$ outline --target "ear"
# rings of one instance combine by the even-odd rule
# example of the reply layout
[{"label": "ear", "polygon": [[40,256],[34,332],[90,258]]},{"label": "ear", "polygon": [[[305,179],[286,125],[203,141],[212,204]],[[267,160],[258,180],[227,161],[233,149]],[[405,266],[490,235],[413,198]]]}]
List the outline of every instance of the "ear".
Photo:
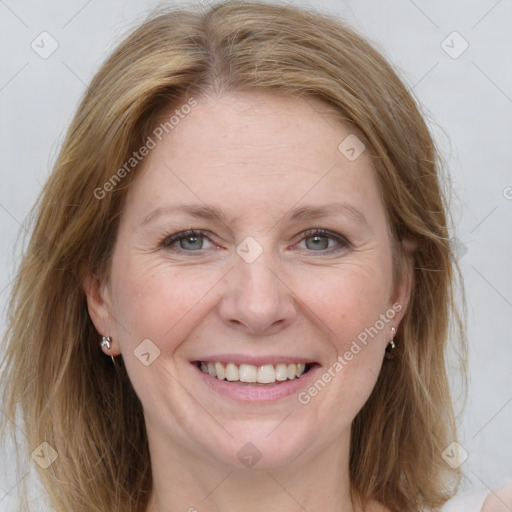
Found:
[{"label": "ear", "polygon": [[394,318],[393,322],[393,326],[397,332],[398,328],[404,316],[408,306],[414,281],[413,255],[417,247],[417,242],[410,239],[405,239],[400,242],[400,249],[403,255],[402,260],[402,265],[400,278],[398,283],[395,283],[390,305],[397,313]]},{"label": "ear", "polygon": [[[120,354],[120,347],[117,334],[117,327],[111,312],[112,310],[108,288],[99,276],[90,270],[84,272],[85,277],[82,282],[82,288],[85,292],[89,315],[96,329],[101,336],[111,336],[111,349],[103,348],[104,353],[110,356],[116,356]],[[100,339],[97,340],[99,345]]]}]

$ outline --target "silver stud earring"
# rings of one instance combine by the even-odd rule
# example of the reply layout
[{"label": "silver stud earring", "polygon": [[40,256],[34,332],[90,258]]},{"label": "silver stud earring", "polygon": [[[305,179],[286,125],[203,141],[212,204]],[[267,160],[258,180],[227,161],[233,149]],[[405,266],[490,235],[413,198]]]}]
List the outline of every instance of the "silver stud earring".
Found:
[{"label": "silver stud earring", "polygon": [[[110,350],[111,346],[112,338],[109,336],[101,336],[100,346],[103,350],[105,348],[109,350]],[[116,369],[119,368],[119,367],[114,358],[111,354],[110,356],[113,364]]]},{"label": "silver stud earring", "polygon": [[389,360],[394,358],[394,356],[392,352],[395,347],[394,339],[396,332],[395,328],[393,327],[392,329],[391,338],[386,347],[385,354],[385,358]]},{"label": "silver stud earring", "polygon": [[101,348],[105,348],[110,349],[111,347],[111,342],[112,340],[110,336],[104,337],[106,336],[102,336],[100,343]]}]

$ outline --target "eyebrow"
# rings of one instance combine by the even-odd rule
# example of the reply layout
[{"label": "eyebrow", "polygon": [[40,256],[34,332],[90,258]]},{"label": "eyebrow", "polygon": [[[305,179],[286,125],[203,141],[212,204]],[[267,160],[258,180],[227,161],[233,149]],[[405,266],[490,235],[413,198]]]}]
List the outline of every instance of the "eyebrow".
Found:
[{"label": "eyebrow", "polygon": [[[337,202],[319,206],[304,206],[293,209],[284,216],[289,221],[314,220],[340,214],[368,227],[371,226],[362,212],[349,203],[343,202]],[[199,204],[177,203],[175,205],[157,208],[144,217],[140,225],[145,225],[157,218],[165,214],[177,213],[187,215],[198,219],[211,220],[216,220],[225,224],[229,223],[227,215],[219,208],[209,205]]]}]

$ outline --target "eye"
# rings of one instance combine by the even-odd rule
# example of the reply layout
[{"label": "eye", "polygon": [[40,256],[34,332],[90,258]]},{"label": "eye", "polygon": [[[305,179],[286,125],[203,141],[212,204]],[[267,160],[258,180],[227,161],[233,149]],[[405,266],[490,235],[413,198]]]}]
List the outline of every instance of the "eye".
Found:
[{"label": "eye", "polygon": [[163,248],[174,250],[181,250],[189,252],[199,251],[210,247],[205,247],[205,242],[211,243],[205,235],[205,232],[201,230],[189,230],[181,232],[166,237],[160,244]]},{"label": "eye", "polygon": [[[303,244],[305,245],[300,249],[306,248],[310,251],[326,254],[337,252],[350,247],[350,243],[341,235],[322,229],[311,229],[302,234],[302,238],[298,245]],[[168,236],[161,241],[160,246],[165,249],[178,252],[182,251],[187,252],[198,252],[207,249],[216,247],[208,238],[205,231],[201,230],[187,230]]]},{"label": "eye", "polygon": [[316,252],[330,253],[339,251],[350,247],[350,243],[342,236],[326,230],[320,229],[312,229],[304,232],[300,244],[304,243],[306,249]]}]

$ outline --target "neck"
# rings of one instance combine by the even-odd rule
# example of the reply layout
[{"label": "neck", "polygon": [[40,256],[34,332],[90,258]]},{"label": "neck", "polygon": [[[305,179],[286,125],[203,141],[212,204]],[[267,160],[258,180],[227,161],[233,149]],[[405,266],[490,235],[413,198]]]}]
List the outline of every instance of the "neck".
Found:
[{"label": "neck", "polygon": [[[229,512],[233,511],[256,512],[265,511],[294,512],[300,511],[317,512],[359,512],[360,508],[352,506],[348,469],[349,443],[350,437],[348,432],[334,444],[326,444],[325,449],[313,457],[304,452],[285,466],[268,468],[259,463],[251,469],[243,469],[222,465],[206,457],[199,459],[196,455],[179,446],[149,437],[153,478],[153,491],[147,512]],[[157,451],[151,447],[159,446]]]}]

